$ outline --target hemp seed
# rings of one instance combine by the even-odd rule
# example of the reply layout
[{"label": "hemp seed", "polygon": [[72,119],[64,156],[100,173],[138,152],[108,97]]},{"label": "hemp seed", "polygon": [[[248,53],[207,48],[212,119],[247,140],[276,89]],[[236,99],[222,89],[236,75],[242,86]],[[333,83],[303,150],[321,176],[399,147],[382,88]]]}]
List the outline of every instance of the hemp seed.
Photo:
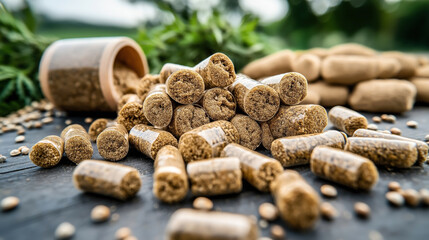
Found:
[{"label": "hemp seed", "polygon": [[368,218],[370,216],[371,210],[369,206],[365,203],[361,202],[356,202],[354,206],[354,210],[357,215],[362,218]]},{"label": "hemp seed", "polygon": [[16,137],[15,140],[16,143],[20,143],[25,141],[25,136],[21,135],[20,135]]},{"label": "hemp seed", "polygon": [[0,204],[1,206],[2,211],[9,211],[16,208],[19,205],[20,199],[14,196],[10,196],[3,199],[2,200]]},{"label": "hemp seed", "polygon": [[320,189],[322,194],[326,197],[333,198],[337,197],[337,192],[336,188],[330,185],[326,184],[324,185],[322,185]]},{"label": "hemp seed", "polygon": [[401,189],[401,185],[397,182],[395,181],[391,181],[390,183],[389,181],[388,188],[390,191],[397,191]]},{"label": "hemp seed", "polygon": [[203,197],[197,197],[193,202],[193,207],[196,209],[209,211],[210,210],[213,208],[213,203],[209,198]]},{"label": "hemp seed", "polygon": [[327,202],[323,202],[320,207],[320,209],[322,217],[328,220],[333,220],[338,214],[336,210],[331,204]]},{"label": "hemp seed", "polygon": [[399,128],[394,127],[390,129],[390,132],[393,134],[397,135],[401,135],[402,132],[401,131]]},{"label": "hemp seed", "polygon": [[57,228],[55,232],[55,238],[58,239],[68,239],[72,237],[75,233],[75,228],[71,223],[67,222],[62,222]]},{"label": "hemp seed", "polygon": [[286,233],[284,229],[279,225],[273,225],[270,229],[270,233],[272,238],[276,240],[280,240],[285,239]]},{"label": "hemp seed", "polygon": [[389,202],[390,203],[395,206],[398,207],[402,206],[404,203],[404,198],[399,192],[393,191],[389,191],[391,192],[387,192],[385,196],[386,198]]},{"label": "hemp seed", "polygon": [[94,207],[91,212],[91,218],[93,222],[98,222],[96,223],[104,222],[108,220],[110,216],[110,210],[107,206],[101,205],[97,205],[99,206]]},{"label": "hemp seed", "polygon": [[132,232],[130,228],[126,227],[121,227],[123,228],[118,229],[115,234],[115,239],[119,240],[123,240],[130,236],[131,236]]},{"label": "hemp seed", "polygon": [[271,203],[265,202],[260,205],[258,210],[261,217],[266,220],[271,221],[273,221],[278,218],[278,210],[276,206]]}]

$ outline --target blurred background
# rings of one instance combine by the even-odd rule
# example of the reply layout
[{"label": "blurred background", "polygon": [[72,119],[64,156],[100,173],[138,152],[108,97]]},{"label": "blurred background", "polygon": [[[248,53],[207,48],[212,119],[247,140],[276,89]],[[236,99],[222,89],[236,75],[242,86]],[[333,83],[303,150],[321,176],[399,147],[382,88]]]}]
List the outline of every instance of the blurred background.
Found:
[{"label": "blurred background", "polygon": [[247,62],[265,55],[286,48],[297,50],[318,47],[326,48],[345,42],[353,42],[360,43],[379,50],[398,50],[410,52],[427,52],[429,48],[429,0],[232,0],[226,1],[214,0],[56,0],[0,0],[0,117],[42,97],[37,78],[38,64],[43,51],[53,40],[65,38],[108,36],[128,36],[136,40],[142,47],[148,59],[151,72],[156,74],[164,63],[169,62],[192,66],[215,52],[224,52],[232,59],[238,72]]}]

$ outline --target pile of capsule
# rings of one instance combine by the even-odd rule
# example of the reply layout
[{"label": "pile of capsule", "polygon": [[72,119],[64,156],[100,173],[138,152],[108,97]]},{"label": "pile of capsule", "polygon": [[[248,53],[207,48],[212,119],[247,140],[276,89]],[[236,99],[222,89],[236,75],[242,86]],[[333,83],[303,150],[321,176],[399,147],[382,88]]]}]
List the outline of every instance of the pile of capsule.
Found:
[{"label": "pile of capsule", "polygon": [[[217,52],[192,68],[175,64],[165,64],[159,75],[147,75],[140,82],[137,93],[124,95],[119,104],[117,120],[101,119],[94,120],[87,132],[82,126],[75,124],[66,127],[59,136],[48,136],[33,146],[29,156],[36,165],[47,168],[57,165],[63,154],[78,165],[73,173],[73,180],[76,187],[85,192],[91,192],[126,200],[136,195],[142,185],[138,169],[112,162],[121,160],[127,156],[130,145],[154,161],[153,193],[161,202],[172,203],[183,201],[190,190],[194,196],[209,196],[241,193],[243,178],[258,191],[271,193],[281,216],[290,227],[297,229],[307,229],[313,227],[320,215],[320,200],[317,192],[296,171],[283,169],[292,166],[310,164],[311,171],[318,176],[351,188],[370,191],[379,179],[376,165],[392,168],[407,168],[424,163],[429,149],[426,143],[404,137],[367,130],[367,119],[355,111],[339,106],[332,108],[329,113],[320,105],[298,105],[307,96],[307,79],[299,73],[291,72],[270,77],[258,81],[241,74],[236,75],[233,64],[227,56]],[[177,211],[170,219],[166,232],[167,239],[210,239],[215,236],[225,239],[258,239],[258,228],[251,218],[239,214],[183,209]],[[107,161],[91,160],[93,153],[91,141],[95,141],[100,155]],[[271,152],[273,158],[254,151],[260,144]],[[338,130],[324,131],[329,119]]]}]

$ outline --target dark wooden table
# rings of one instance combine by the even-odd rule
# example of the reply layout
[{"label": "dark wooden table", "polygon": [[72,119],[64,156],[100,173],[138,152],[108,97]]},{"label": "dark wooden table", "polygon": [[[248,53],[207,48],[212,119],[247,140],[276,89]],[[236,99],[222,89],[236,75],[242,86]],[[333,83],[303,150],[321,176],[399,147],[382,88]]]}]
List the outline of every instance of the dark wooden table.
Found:
[{"label": "dark wooden table", "polygon": [[[85,115],[56,118],[54,122],[39,129],[29,130],[26,134],[26,142],[18,144],[14,142],[15,133],[6,133],[0,136],[0,153],[8,157],[7,162],[0,164],[0,199],[11,195],[19,197],[21,202],[18,208],[8,212],[0,212],[0,239],[53,239],[55,229],[61,222],[68,221],[76,227],[75,239],[114,239],[115,231],[121,227],[130,227],[137,239],[162,239],[166,225],[172,213],[179,208],[191,207],[193,198],[190,193],[182,203],[170,205],[159,202],[152,193],[153,161],[131,148],[129,156],[120,163],[134,167],[140,171],[143,184],[138,196],[126,202],[92,194],[85,194],[75,189],[72,183],[72,175],[75,165],[64,157],[59,165],[51,169],[43,169],[32,164],[27,156],[9,157],[9,151],[23,145],[31,146],[46,135],[54,134],[58,135],[65,126],[64,122],[67,118],[88,128],[88,125],[83,122]],[[379,169],[381,179],[371,192],[358,192],[316,177],[311,173],[308,166],[293,168],[301,173],[310,184],[318,191],[322,184],[329,183],[337,188],[339,196],[335,199],[322,199],[333,204],[340,214],[338,218],[333,221],[320,220],[312,231],[296,232],[286,226],[281,219],[274,222],[285,227],[289,239],[369,239],[373,240],[388,239],[429,239],[429,208],[421,206],[414,208],[407,207],[397,208],[390,206],[384,197],[389,181],[396,180],[405,188],[413,188],[418,190],[424,187],[429,189],[429,165],[425,164],[423,168],[418,167],[404,170],[395,170]],[[274,201],[269,194],[259,192],[244,182],[244,190],[239,194],[212,198],[216,210],[239,213],[258,216],[258,207],[261,203]],[[380,129],[389,129],[394,126],[399,127],[405,136],[421,140],[429,133],[429,107],[418,106],[413,110],[400,116],[395,124],[385,123],[378,124]],[[112,207],[113,213],[119,214],[119,220],[98,224],[91,223],[90,210],[99,203]],[[356,201],[363,201],[371,207],[371,217],[365,221],[354,215],[353,206]],[[419,121],[419,127],[415,129],[406,128],[406,123],[409,119]],[[261,229],[261,236],[269,236],[269,228]],[[93,159],[102,159],[96,150]],[[365,114],[369,120],[375,114]],[[258,148],[263,153],[269,155],[268,151]]]}]

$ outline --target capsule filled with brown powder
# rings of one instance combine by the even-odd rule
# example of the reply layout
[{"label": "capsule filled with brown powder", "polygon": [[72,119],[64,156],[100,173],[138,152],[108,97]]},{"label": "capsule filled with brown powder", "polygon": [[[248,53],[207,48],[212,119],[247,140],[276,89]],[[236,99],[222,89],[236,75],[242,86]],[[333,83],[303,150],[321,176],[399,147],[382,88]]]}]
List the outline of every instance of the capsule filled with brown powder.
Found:
[{"label": "capsule filled with brown powder", "polygon": [[268,157],[260,153],[253,151],[235,143],[231,143],[226,146],[223,150],[221,155],[227,157],[237,157],[240,161],[241,168],[243,176],[248,182],[256,188],[261,191],[268,192],[269,190],[270,184],[277,176],[283,172],[283,168],[280,163],[276,160]]},{"label": "capsule filled with brown powder", "polygon": [[274,89],[267,85],[255,80],[251,79],[244,75],[238,73],[236,80],[229,88],[229,89],[234,96],[236,100],[239,107],[248,115],[253,119],[257,121],[266,121],[272,118],[277,112],[279,108],[280,104],[280,99],[278,93]]},{"label": "capsule filled with brown powder", "polygon": [[330,130],[323,133],[319,133],[295,136],[286,137],[277,139],[272,142],[271,147],[271,152],[274,158],[276,159],[285,167],[307,164],[310,162],[311,153],[315,147],[320,146],[328,146],[336,148],[343,149],[347,141],[347,137],[343,133],[334,130]]},{"label": "capsule filled with brown powder", "polygon": [[139,96],[135,94],[126,94],[124,95],[123,95],[118,103],[118,110],[116,111],[120,111],[125,104],[129,102],[135,101],[139,102],[140,100]]},{"label": "capsule filled with brown powder", "polygon": [[302,74],[295,72],[288,72],[290,73],[281,74],[266,78],[260,81],[261,82],[275,89],[279,95],[280,98],[284,104],[289,105],[294,105],[299,103],[306,97],[307,93],[307,79]]},{"label": "capsule filled with brown powder", "polygon": [[298,172],[291,170],[285,170],[284,172],[277,176],[275,180],[271,183],[270,188],[281,217],[285,220],[288,225],[297,230],[303,230],[311,228],[315,224],[319,217],[320,213],[319,207],[320,201],[318,194],[302,177]]},{"label": "capsule filled with brown powder", "polygon": [[192,70],[184,69],[183,70],[179,70],[170,75],[167,80],[165,84],[167,93],[172,99],[181,104],[192,104],[198,102],[204,94],[205,87],[203,78],[196,72]]},{"label": "capsule filled with brown powder", "polygon": [[292,68],[294,72],[296,72],[300,73],[305,76],[309,83],[310,82],[314,81],[320,77],[321,59],[316,55],[308,53],[304,53],[296,58],[292,63]]},{"label": "capsule filled with brown powder", "polygon": [[234,82],[236,77],[233,63],[225,54],[221,53],[215,53],[198,64],[193,68],[203,77],[205,85],[207,89],[217,87],[226,87],[230,85]]},{"label": "capsule filled with brown powder", "polygon": [[376,167],[373,162],[366,158],[359,155],[335,148],[324,146],[318,146],[313,151],[311,155],[311,170],[315,175],[335,182],[355,189],[359,189],[369,191],[378,182],[378,172]]},{"label": "capsule filled with brown powder", "polygon": [[193,105],[189,104],[190,105],[183,105],[177,106],[174,110],[172,119],[168,128],[171,133],[175,136],[179,138],[184,133],[201,126],[206,124],[210,122],[210,120],[205,110],[201,107],[197,105]]},{"label": "capsule filled with brown powder", "polygon": [[147,95],[154,85],[161,83],[165,83],[165,81],[161,81],[160,76],[161,75],[156,75],[146,74],[139,82],[139,83],[137,87],[137,94],[142,102],[143,101],[144,101]]},{"label": "capsule filled with brown powder", "polygon": [[160,76],[160,81],[161,83],[165,83],[170,75],[175,72],[179,70],[187,69],[188,70],[192,70],[192,68],[187,66],[171,63],[167,63],[165,64],[164,64],[160,71],[159,78]]},{"label": "capsule filled with brown powder", "polygon": [[160,200],[164,202],[171,203],[180,201],[184,199],[188,191],[188,180],[186,171],[183,159],[179,151],[175,146],[167,145],[160,149],[156,157],[154,165],[153,190],[154,195]]},{"label": "capsule filled with brown powder", "polygon": [[241,145],[252,150],[255,150],[260,144],[262,140],[262,131],[260,126],[256,121],[245,115],[241,114],[237,114],[234,118],[231,119],[231,123],[234,125],[238,132],[240,136],[240,145]]},{"label": "capsule filled with brown powder", "polygon": [[274,138],[272,134],[269,126],[267,122],[262,122],[260,126],[261,126],[262,134],[262,144],[265,149],[269,150],[271,149],[271,145],[274,140]]},{"label": "capsule filled with brown powder", "polygon": [[417,147],[416,143],[407,141],[393,140],[378,138],[356,137],[347,138],[348,140],[344,150],[366,157],[372,161],[377,165],[381,166],[399,168],[408,168],[415,164],[418,156]]},{"label": "capsule filled with brown powder", "polygon": [[312,90],[313,91],[319,95],[319,104],[325,107],[333,107],[339,105],[346,105],[348,100],[349,95],[349,91],[347,86],[336,85],[328,84],[323,81],[317,81],[319,82],[309,84],[308,87],[308,96]]},{"label": "capsule filled with brown powder", "polygon": [[170,133],[166,131],[142,124],[140,124],[133,127],[129,133],[129,141],[134,147],[145,155],[149,157],[154,160],[159,150],[163,147],[167,145],[171,145],[177,147],[177,139]]},{"label": "capsule filled with brown powder", "polygon": [[54,135],[51,135],[44,138],[35,144],[31,149],[29,156],[30,160],[36,165],[44,168],[48,168],[53,167],[59,163],[61,159],[64,152],[64,142],[62,138]]},{"label": "capsule filled with brown powder", "polygon": [[329,121],[338,129],[342,131],[343,131],[351,137],[356,130],[361,128],[366,129],[368,124],[366,117],[359,113],[345,107],[340,106],[336,106],[330,110],[328,114],[329,118]]},{"label": "capsule filled with brown powder", "polygon": [[84,128],[80,125],[76,124],[72,124],[64,129],[61,133],[61,138],[63,139],[65,152],[68,159],[77,164],[78,164],[82,161],[87,159],[91,159],[93,152],[93,148],[88,134]]},{"label": "capsule filled with brown powder", "polygon": [[215,158],[192,162],[187,165],[187,171],[191,184],[191,190],[194,195],[199,196],[210,196],[237,193],[242,190],[242,173],[240,169],[240,162],[238,158],[234,157],[227,157],[225,158]]},{"label": "capsule filled with brown powder", "polygon": [[185,161],[189,162],[197,160],[219,157],[222,150],[227,144],[232,143],[239,143],[239,134],[237,130],[232,123],[222,120],[209,123],[187,132],[180,137],[179,142],[179,149]]},{"label": "capsule filled with brown powder", "polygon": [[133,126],[140,124],[147,124],[149,123],[146,118],[143,111],[143,105],[141,100],[139,99],[131,98],[121,109],[118,113],[117,123],[124,125],[123,126],[128,130],[126,131],[130,131]]},{"label": "capsule filled with brown powder", "polygon": [[277,52],[259,59],[253,61],[248,64],[243,68],[242,73],[254,79],[258,79],[292,71],[292,63],[295,58],[295,53],[290,50],[284,50]]},{"label": "capsule filled with brown powder", "polygon": [[170,123],[173,115],[173,103],[169,96],[166,93],[166,88],[165,84],[156,84],[152,89],[147,96],[143,103],[143,112],[146,118],[153,126],[161,128],[167,127]]},{"label": "capsule filled with brown powder", "polygon": [[114,125],[115,123],[115,121],[110,119],[103,118],[99,118],[92,122],[89,128],[88,133],[91,141],[95,142],[99,134],[104,130],[109,127]]},{"label": "capsule filled with brown powder", "polygon": [[200,101],[201,105],[207,113],[210,118],[215,121],[218,120],[230,120],[235,115],[236,111],[236,103],[234,97],[231,92],[226,89],[216,87],[208,90],[204,94],[204,95]]},{"label": "capsule filled with brown powder", "polygon": [[121,200],[125,200],[135,196],[140,189],[141,185],[141,181],[138,169],[120,164],[97,160],[85,160],[76,167],[73,173],[73,182],[75,187],[81,191],[94,193],[116,198]]},{"label": "capsule filled with brown powder", "polygon": [[128,132],[122,124],[116,124],[107,128],[100,133],[97,138],[97,148],[100,155],[105,159],[113,161],[117,161],[122,159],[126,157],[128,153],[129,149]]}]

